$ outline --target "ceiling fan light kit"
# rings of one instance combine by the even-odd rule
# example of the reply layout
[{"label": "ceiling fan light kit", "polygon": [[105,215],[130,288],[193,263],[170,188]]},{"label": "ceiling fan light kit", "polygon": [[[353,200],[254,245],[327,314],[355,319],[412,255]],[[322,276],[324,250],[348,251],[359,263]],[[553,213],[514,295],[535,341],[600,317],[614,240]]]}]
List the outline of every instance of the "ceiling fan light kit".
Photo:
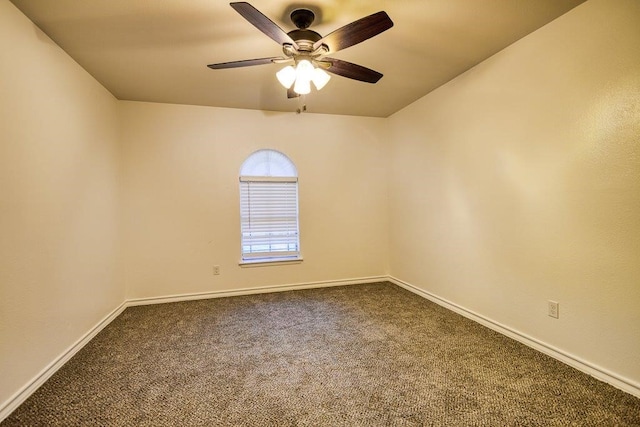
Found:
[{"label": "ceiling fan light kit", "polygon": [[296,79],[297,74],[297,70],[293,66],[289,65],[275,74],[279,82],[287,89],[291,88]]},{"label": "ceiling fan light kit", "polygon": [[312,80],[317,90],[321,90],[329,81],[331,78],[331,76],[321,68],[314,68],[312,74]]},{"label": "ceiling fan light kit", "polygon": [[325,56],[362,42],[379,34],[392,27],[393,23],[386,13],[381,11],[343,26],[324,37],[309,28],[316,16],[310,9],[294,9],[289,16],[297,28],[287,33],[247,2],[232,2],[231,7],[262,32],[281,45],[285,57],[275,57],[227,62],[207,65],[212,69],[233,68],[274,63],[282,63],[293,62],[293,65],[288,65],[276,73],[277,80],[287,89],[287,96],[291,98],[310,93],[312,81],[317,90],[321,90],[331,78],[330,73],[368,83],[376,83],[383,75],[378,72],[359,65]]},{"label": "ceiling fan light kit", "polygon": [[276,77],[285,89],[290,89],[293,85],[293,89],[297,94],[301,95],[310,93],[310,83],[312,81],[317,90],[321,90],[327,84],[331,77],[329,74],[320,68],[315,68],[310,61],[306,59],[298,60],[296,67],[289,65],[276,73]]}]

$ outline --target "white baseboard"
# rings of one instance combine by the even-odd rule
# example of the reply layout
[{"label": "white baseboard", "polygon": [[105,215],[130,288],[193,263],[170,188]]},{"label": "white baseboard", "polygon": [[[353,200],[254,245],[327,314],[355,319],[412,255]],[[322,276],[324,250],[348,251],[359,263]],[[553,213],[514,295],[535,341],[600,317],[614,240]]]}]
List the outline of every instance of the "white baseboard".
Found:
[{"label": "white baseboard", "polygon": [[380,282],[389,280],[388,276],[373,276],[369,277],[325,281],[307,282],[292,284],[264,286],[244,288],[233,290],[214,291],[198,293],[184,294],[157,297],[137,298],[127,300],[127,306],[133,306],[176,302],[194,300],[236,296],[296,290],[349,285]]},{"label": "white baseboard", "polygon": [[369,283],[388,281],[388,276],[373,276],[368,277],[338,280],[318,281],[284,285],[277,285],[245,288],[234,290],[220,291],[175,295],[160,297],[140,298],[126,300],[88,331],[78,340],[55,359],[16,393],[0,405],[0,422],[4,419],[19,406],[96,335],[128,307],[133,306],[214,298],[264,293],[317,288]]},{"label": "white baseboard", "polygon": [[636,397],[640,398],[640,384],[580,358],[514,329],[488,318],[422,289],[389,275],[387,280],[407,290],[446,308],[506,336],[522,343],[532,348],[611,385]]},{"label": "white baseboard", "polygon": [[17,392],[6,401],[0,405],[0,422],[4,419],[19,406],[34,392],[43,384],[69,360],[105,327],[115,319],[126,307],[126,302],[123,302],[88,331],[84,335],[57,357]]},{"label": "white baseboard", "polygon": [[103,319],[48,365],[22,388],[0,406],[0,423],[96,335],[128,307],[134,306],[245,295],[274,292],[360,284],[388,281],[455,312],[556,359],[628,393],[640,398],[640,385],[633,381],[620,376],[513,329],[401,280],[391,276],[375,276],[359,278],[311,282],[244,288],[235,290],[219,291],[133,299],[126,300]]}]

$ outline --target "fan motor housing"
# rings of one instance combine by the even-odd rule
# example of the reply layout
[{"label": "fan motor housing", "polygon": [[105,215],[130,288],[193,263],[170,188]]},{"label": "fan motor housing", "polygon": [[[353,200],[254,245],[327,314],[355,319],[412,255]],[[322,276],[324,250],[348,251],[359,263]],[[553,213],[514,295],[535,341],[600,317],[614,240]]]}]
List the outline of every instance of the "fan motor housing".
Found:
[{"label": "fan motor housing", "polygon": [[308,45],[312,45],[323,37],[320,34],[312,30],[306,29],[297,29],[291,31],[287,33],[298,45],[302,50],[308,50],[303,48],[303,45],[310,44]]},{"label": "fan motor housing", "polygon": [[315,15],[311,10],[304,8],[299,8],[292,11],[290,15],[291,20],[297,28],[287,33],[296,43],[300,51],[307,52],[311,52],[313,49],[313,44],[322,38],[322,36],[316,32],[308,29],[315,19]]},{"label": "fan motor housing", "polygon": [[315,14],[311,10],[304,8],[300,8],[292,11],[290,15],[291,20],[298,29],[306,29],[312,24],[315,19]]}]

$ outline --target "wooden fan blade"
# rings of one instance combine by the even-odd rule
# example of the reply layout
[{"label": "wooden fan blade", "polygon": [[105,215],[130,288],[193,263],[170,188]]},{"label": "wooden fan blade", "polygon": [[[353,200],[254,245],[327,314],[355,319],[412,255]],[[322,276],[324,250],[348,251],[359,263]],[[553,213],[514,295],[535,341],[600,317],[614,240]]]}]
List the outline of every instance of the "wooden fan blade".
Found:
[{"label": "wooden fan blade", "polygon": [[334,31],[318,41],[314,43],[313,50],[317,49],[324,44],[329,48],[329,53],[333,53],[362,42],[379,34],[391,28],[394,24],[384,10],[360,19],[338,29]]},{"label": "wooden fan blade", "polygon": [[254,26],[279,44],[292,44],[297,50],[298,46],[294,40],[276,24],[247,2],[233,2],[229,5]]},{"label": "wooden fan blade", "polygon": [[325,63],[331,64],[327,68],[322,67],[325,71],[348,78],[369,83],[375,83],[383,77],[383,74],[360,65],[345,61],[333,58],[328,58],[324,57],[322,61],[318,61],[320,64]]},{"label": "wooden fan blade", "polygon": [[288,99],[299,97],[300,95],[293,90],[293,85],[291,88],[287,89],[287,98],[290,98]]},{"label": "wooden fan blade", "polygon": [[227,62],[207,65],[210,69],[218,69],[235,68],[267,64],[277,61],[285,59],[280,57],[273,57],[269,58],[265,58],[245,60]]}]

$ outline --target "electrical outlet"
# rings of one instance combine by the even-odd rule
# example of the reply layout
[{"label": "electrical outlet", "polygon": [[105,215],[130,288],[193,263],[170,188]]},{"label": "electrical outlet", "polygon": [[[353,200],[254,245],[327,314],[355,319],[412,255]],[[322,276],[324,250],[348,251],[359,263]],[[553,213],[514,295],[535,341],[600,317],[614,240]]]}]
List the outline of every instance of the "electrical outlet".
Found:
[{"label": "electrical outlet", "polygon": [[213,268],[213,274],[216,275],[220,275],[220,266],[218,265],[214,265]]},{"label": "electrical outlet", "polygon": [[548,303],[548,316],[555,318],[559,318],[559,304],[558,302],[549,300]]}]

